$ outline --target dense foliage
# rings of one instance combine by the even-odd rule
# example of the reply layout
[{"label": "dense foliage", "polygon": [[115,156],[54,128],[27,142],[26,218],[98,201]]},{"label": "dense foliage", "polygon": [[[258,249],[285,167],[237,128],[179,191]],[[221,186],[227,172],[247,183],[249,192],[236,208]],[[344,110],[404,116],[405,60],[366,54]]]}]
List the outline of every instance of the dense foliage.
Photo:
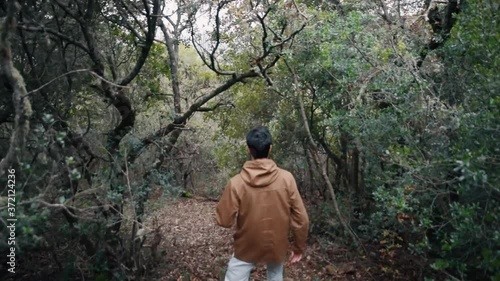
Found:
[{"label": "dense foliage", "polygon": [[[352,255],[374,260],[376,276],[390,280],[500,280],[500,95],[500,46],[499,5],[493,1],[356,1],[134,1],[130,0],[12,1],[0,2],[0,14],[3,18],[0,29],[0,144],[0,181],[5,188],[0,195],[0,222],[5,225],[9,211],[8,173],[15,168],[16,255],[32,268],[19,268],[20,280],[79,280],[85,277],[97,280],[145,280],[162,256],[160,228],[154,212],[166,197],[218,197],[226,179],[238,171],[247,158],[243,136],[253,125],[268,125],[274,136],[272,159],[293,173],[313,217],[311,233],[315,240],[340,242],[352,248]],[[0,252],[8,253],[8,228],[2,226]]]}]

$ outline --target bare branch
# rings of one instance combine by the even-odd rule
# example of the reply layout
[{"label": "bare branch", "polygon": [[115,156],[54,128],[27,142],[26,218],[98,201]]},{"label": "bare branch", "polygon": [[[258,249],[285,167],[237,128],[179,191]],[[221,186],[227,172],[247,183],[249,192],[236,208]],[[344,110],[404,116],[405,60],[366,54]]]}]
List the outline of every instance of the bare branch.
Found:
[{"label": "bare branch", "polygon": [[123,7],[127,13],[125,14],[123,10],[121,8],[120,11],[122,14],[123,12],[122,16],[131,16],[134,20],[134,22],[138,25],[142,32],[142,33],[146,34],[146,31],[141,21],[139,21],[135,14],[135,12],[134,14],[128,5],[127,5],[125,1],[121,0],[119,2],[120,6],[119,4],[118,6],[118,1],[115,0],[115,4],[116,2],[117,4],[118,9],[119,7],[123,6]]},{"label": "bare branch", "polygon": [[[107,20],[107,21],[116,25],[124,28],[134,35],[138,40],[143,40],[143,38],[131,24],[126,20],[121,21],[113,17],[108,16],[105,12],[101,12],[101,16]],[[121,9],[119,9],[120,14],[124,17],[126,18],[128,15]]]},{"label": "bare branch", "polygon": [[[218,3],[216,12],[215,23],[215,45],[210,52],[201,46],[200,44],[196,43],[194,33],[194,27],[191,22],[191,40],[195,49],[199,56],[202,60],[204,64],[217,74],[227,76],[231,76],[235,75],[235,72],[229,71],[225,71],[221,70],[217,61],[216,57],[216,53],[219,47],[220,43],[220,32],[221,22],[220,15],[221,11],[225,6],[227,4],[231,2],[230,0],[228,1],[222,1]],[[203,53],[208,53],[208,60],[204,54]]]},{"label": "bare branch", "polygon": [[28,94],[32,94],[41,90],[45,87],[49,85],[59,79],[71,74],[83,72],[87,72],[91,74],[95,77],[113,86],[121,88],[129,88],[126,86],[122,86],[114,83],[100,76],[96,73],[93,71],[89,69],[80,69],[76,70],[70,71],[59,76],[53,79],[36,89],[30,91]]},{"label": "bare branch", "polygon": [[17,27],[20,29],[27,31],[34,32],[38,32],[47,33],[52,35],[60,39],[76,46],[86,52],[89,53],[88,49],[83,43],[79,42],[68,36],[59,32],[43,26],[38,27],[30,26],[26,23],[19,23]]},{"label": "bare branch", "polygon": [[242,82],[248,78],[254,78],[259,76],[259,74],[252,70],[250,71],[239,75],[235,75],[230,79],[226,81],[226,82],[215,89],[210,93],[203,96],[196,102],[191,105],[185,113],[175,118],[173,122],[151,134],[142,140],[142,144],[135,147],[134,151],[131,151],[128,157],[128,161],[132,162],[138,157],[145,147],[151,144],[155,143],[156,139],[162,138],[170,133],[179,129],[183,127],[185,122],[196,112],[204,105],[209,101],[220,94],[232,87],[235,83]]},{"label": "bare branch", "polygon": [[200,112],[209,112],[213,111],[222,106],[230,106],[234,107],[235,106],[231,103],[224,103],[220,102],[211,107],[200,107],[195,111]]},{"label": "bare branch", "polygon": [[[117,84],[124,86],[130,83],[139,73],[147,59],[149,52],[154,41],[155,33],[156,33],[157,19],[156,17],[148,17],[147,19],[148,27],[148,31],[146,35],[146,40],[143,47],[142,47],[140,55],[134,67],[131,72]],[[155,14],[159,12],[160,8],[160,0],[154,0],[153,5],[153,13]],[[150,7],[146,6],[147,13],[149,16],[149,8]]]}]

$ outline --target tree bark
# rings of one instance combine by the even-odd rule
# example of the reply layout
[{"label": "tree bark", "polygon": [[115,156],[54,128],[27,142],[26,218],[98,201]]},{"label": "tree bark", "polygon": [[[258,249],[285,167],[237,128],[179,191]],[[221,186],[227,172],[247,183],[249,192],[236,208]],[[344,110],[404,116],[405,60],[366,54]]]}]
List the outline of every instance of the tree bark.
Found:
[{"label": "tree bark", "polygon": [[5,156],[0,162],[0,176],[2,176],[9,167],[16,161],[17,154],[24,149],[25,142],[30,129],[29,119],[32,113],[31,107],[23,78],[17,69],[13,65],[10,43],[10,37],[15,28],[15,15],[18,10],[18,1],[10,0],[8,4],[7,15],[1,25],[0,30],[0,79],[5,80],[4,83],[8,84],[12,91],[12,100],[15,114],[13,134],[11,135],[9,148]]},{"label": "tree bark", "polygon": [[[176,46],[177,42],[176,43],[176,38],[172,38],[163,22],[160,22],[160,27],[164,35],[165,39],[165,45],[166,45],[169,58],[170,73],[172,86],[173,95],[174,103],[174,111],[177,115],[181,114],[182,110],[181,103],[181,98],[180,85],[178,73],[179,50]],[[176,27],[174,27],[174,34],[176,33],[175,31]]]}]

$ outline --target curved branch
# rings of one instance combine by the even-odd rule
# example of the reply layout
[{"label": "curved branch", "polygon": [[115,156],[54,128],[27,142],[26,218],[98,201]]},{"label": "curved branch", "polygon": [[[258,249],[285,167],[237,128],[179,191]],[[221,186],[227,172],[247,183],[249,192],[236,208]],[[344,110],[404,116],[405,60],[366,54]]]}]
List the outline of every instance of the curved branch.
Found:
[{"label": "curved branch", "polygon": [[198,110],[209,101],[230,88],[235,84],[239,82],[243,82],[245,80],[243,79],[259,77],[259,74],[252,70],[250,71],[239,75],[235,75],[230,79],[226,81],[226,82],[215,89],[210,93],[203,96],[196,102],[191,105],[185,113],[175,118],[171,123],[164,127],[159,129],[155,133],[151,134],[145,138],[141,141],[141,145],[137,145],[134,150],[129,153],[128,158],[128,162],[133,162],[140,155],[144,148],[151,144],[155,143],[157,139],[161,138],[184,126],[182,125],[196,112],[201,110]]},{"label": "curved branch", "polygon": [[[222,1],[217,5],[217,9],[215,19],[215,45],[210,52],[201,46],[200,44],[196,43],[194,36],[194,27],[191,23],[191,40],[194,47],[199,56],[207,67],[219,75],[231,76],[235,74],[235,72],[229,71],[223,71],[218,67],[218,63],[215,57],[215,55],[219,47],[220,43],[220,24],[221,26],[220,13],[222,9],[223,9],[225,5],[231,2],[231,0],[227,1]],[[206,53],[208,54],[208,60],[200,49],[200,48]]]},{"label": "curved branch", "polygon": [[122,86],[114,83],[100,76],[95,72],[89,69],[76,69],[78,70],[73,70],[56,77],[38,88],[30,91],[28,94],[30,95],[41,90],[45,87],[59,79],[71,74],[75,73],[84,72],[88,72],[94,76],[102,81],[107,83],[113,86],[121,88],[127,88],[126,86]]},{"label": "curved branch", "polygon": [[[153,44],[156,31],[157,21],[157,17],[149,15],[149,8],[147,5],[145,8],[147,11],[148,16],[147,20],[148,24],[148,31],[146,35],[146,40],[142,48],[140,56],[131,72],[118,83],[119,85],[124,86],[130,83],[138,74],[148,58],[149,52]],[[160,9],[160,0],[155,0],[153,4],[153,14],[157,14]]]}]

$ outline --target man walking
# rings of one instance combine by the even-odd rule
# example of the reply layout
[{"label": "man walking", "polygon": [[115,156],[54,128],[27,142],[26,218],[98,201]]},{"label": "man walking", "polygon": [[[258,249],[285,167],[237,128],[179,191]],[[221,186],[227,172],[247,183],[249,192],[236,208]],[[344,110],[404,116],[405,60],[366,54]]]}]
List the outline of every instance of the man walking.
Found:
[{"label": "man walking", "polygon": [[216,213],[217,224],[223,227],[229,228],[236,222],[236,232],[234,236],[234,253],[229,262],[224,281],[247,281],[255,263],[267,263],[267,280],[278,281],[283,280],[283,263],[289,246],[288,237],[291,227],[294,240],[291,251],[290,263],[295,263],[301,260],[305,249],[309,223],[309,219],[292,174],[285,170],[278,168],[274,161],[267,158],[272,148],[272,139],[267,127],[258,126],[248,133],[246,139],[248,152],[252,159],[244,164],[243,168],[239,174],[230,179],[217,206]]}]

